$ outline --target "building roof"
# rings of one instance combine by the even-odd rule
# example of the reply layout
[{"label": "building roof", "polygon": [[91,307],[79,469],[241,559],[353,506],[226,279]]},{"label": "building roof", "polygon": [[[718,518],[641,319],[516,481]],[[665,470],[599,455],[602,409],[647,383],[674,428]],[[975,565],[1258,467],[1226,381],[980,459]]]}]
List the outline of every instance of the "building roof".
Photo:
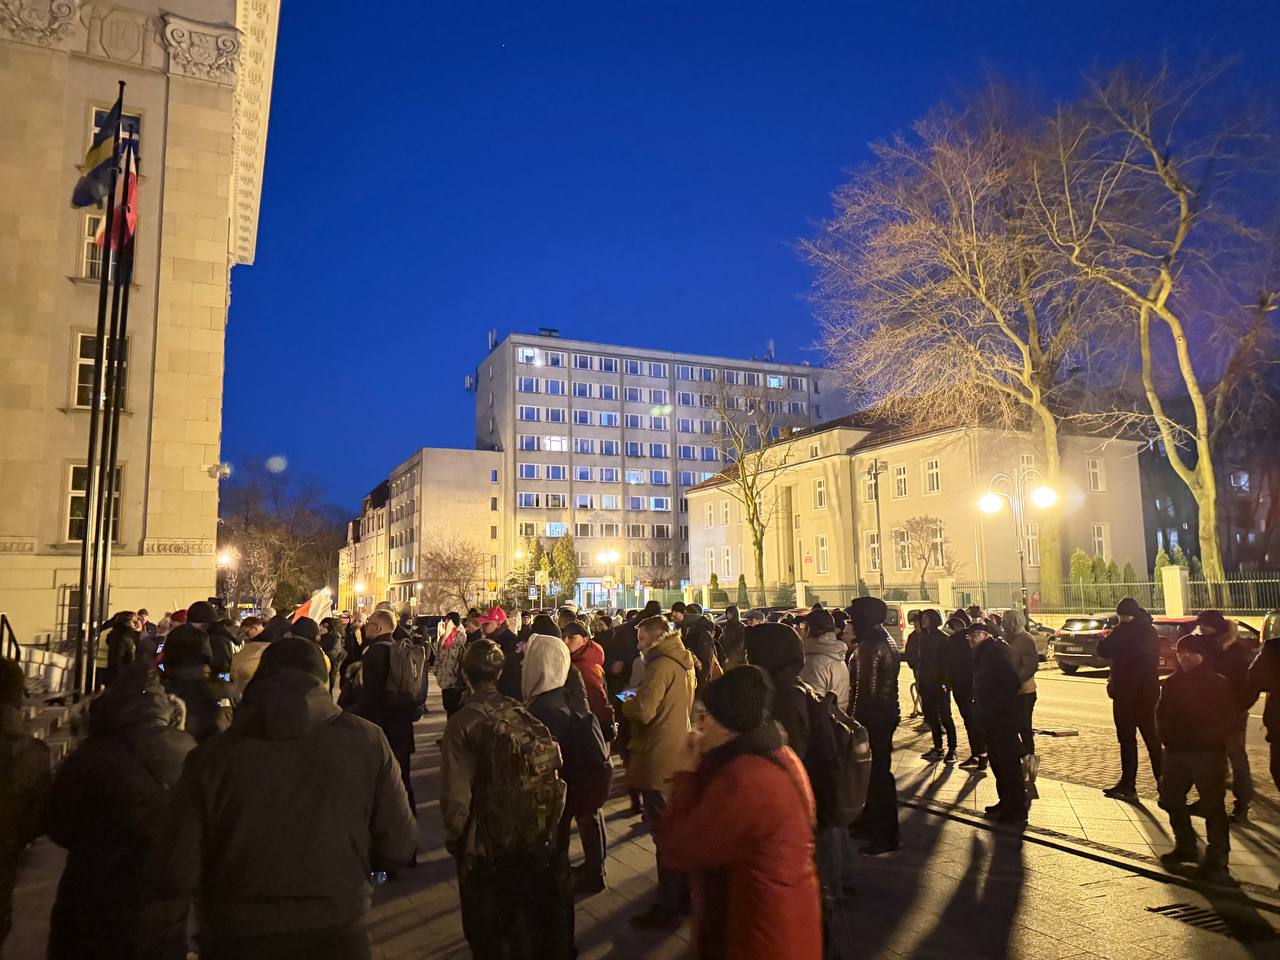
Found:
[{"label": "building roof", "polygon": [[512,331],[508,333],[495,343],[492,353],[506,342],[517,342],[523,345],[536,345],[552,349],[557,345],[566,349],[581,348],[598,352],[603,350],[632,351],[639,355],[663,359],[673,362],[690,362],[722,365],[733,364],[755,364],[799,370],[828,370],[824,365],[807,361],[794,362],[760,357],[745,358],[682,352],[651,347],[609,343],[604,341],[562,337],[558,330],[552,333],[540,332],[528,333]]}]

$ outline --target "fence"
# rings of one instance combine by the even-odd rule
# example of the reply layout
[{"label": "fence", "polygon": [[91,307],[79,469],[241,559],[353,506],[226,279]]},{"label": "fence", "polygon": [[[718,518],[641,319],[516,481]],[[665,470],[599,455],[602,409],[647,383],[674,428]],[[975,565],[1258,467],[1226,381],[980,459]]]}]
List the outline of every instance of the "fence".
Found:
[{"label": "fence", "polygon": [[1225,613],[1240,615],[1259,615],[1280,608],[1280,573],[1270,572],[1251,572],[1227,575],[1224,581],[1189,580],[1189,605],[1192,610],[1218,609]]}]

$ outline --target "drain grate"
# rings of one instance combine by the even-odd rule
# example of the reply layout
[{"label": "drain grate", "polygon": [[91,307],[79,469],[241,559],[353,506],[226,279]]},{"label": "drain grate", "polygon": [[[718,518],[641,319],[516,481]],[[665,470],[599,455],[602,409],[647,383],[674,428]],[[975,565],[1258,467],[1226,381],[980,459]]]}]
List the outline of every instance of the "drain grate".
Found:
[{"label": "drain grate", "polygon": [[1213,910],[1186,903],[1176,903],[1158,907],[1147,907],[1149,912],[1182,922],[1194,927],[1232,939],[1242,943],[1251,944],[1276,938],[1276,931],[1267,924],[1256,918],[1250,918],[1252,922],[1233,923]]}]

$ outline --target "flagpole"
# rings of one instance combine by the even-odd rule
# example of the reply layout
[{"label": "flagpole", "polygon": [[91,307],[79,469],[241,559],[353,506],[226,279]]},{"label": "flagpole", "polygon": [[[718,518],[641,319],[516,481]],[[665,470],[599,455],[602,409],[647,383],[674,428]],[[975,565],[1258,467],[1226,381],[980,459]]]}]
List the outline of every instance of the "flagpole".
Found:
[{"label": "flagpole", "polygon": [[[93,651],[88,648],[92,631],[91,612],[95,606],[91,598],[91,557],[96,555],[96,544],[91,540],[93,520],[100,491],[96,487],[95,467],[98,458],[99,408],[104,387],[104,358],[108,280],[110,271],[110,252],[104,251],[100,278],[93,371],[93,390],[90,401],[88,446],[86,457],[85,524],[82,537],[78,592],[78,632],[75,649],[74,688],[77,697],[88,692],[86,663],[94,663]],[[107,236],[112,230],[115,184],[117,175],[113,160],[109,181],[108,200],[104,226]],[[125,81],[120,81],[115,113],[117,121],[113,136],[113,158],[118,153]]]},{"label": "flagpole", "polygon": [[[127,354],[128,309],[132,277],[134,238],[129,232],[130,196],[129,177],[132,169],[133,151],[127,144],[124,151],[121,221],[117,226],[120,239],[114,279],[119,298],[118,322],[113,296],[113,332],[110,339],[107,397],[108,403],[103,421],[107,431],[103,439],[105,478],[103,502],[103,534],[98,546],[101,557],[99,580],[95,581],[95,593],[103,610],[97,621],[102,622],[109,597],[109,574],[114,540],[113,529],[114,524],[119,432]],[[104,241],[108,247],[116,240],[114,233]],[[92,676],[92,664],[88,670]]]}]

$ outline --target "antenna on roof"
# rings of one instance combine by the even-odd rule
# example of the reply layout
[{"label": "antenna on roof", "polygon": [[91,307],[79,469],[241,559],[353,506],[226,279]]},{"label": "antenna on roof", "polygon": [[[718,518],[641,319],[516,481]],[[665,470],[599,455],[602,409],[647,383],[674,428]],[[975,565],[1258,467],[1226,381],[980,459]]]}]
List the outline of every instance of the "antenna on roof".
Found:
[{"label": "antenna on roof", "polygon": [[767,341],[765,355],[765,359],[772,362],[775,358],[775,341],[771,338]]},{"label": "antenna on roof", "polygon": [[492,351],[496,344],[496,329],[490,329],[487,334],[488,346],[488,350]]}]

